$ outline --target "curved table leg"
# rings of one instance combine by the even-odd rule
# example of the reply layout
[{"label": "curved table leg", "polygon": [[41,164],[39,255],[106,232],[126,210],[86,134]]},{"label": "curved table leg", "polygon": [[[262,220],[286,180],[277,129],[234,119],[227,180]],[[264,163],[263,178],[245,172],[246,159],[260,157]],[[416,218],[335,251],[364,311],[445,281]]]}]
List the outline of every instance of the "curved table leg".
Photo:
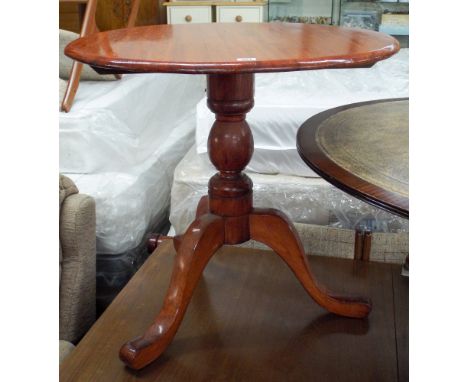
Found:
[{"label": "curved table leg", "polygon": [[196,218],[197,218],[209,212],[209,200],[208,195],[204,195],[200,200],[197,206],[196,214]]},{"label": "curved table leg", "polygon": [[195,220],[184,235],[175,259],[174,268],[169,286],[162,309],[151,326],[146,331],[143,335],[123,345],[119,354],[122,361],[134,369],[140,369],[156,359],[165,350],[172,340],[181,322],[198,281],[206,265],[211,257],[224,243],[224,222],[222,218],[211,214],[206,214]]},{"label": "curved table leg", "polygon": [[172,238],[173,240],[173,245],[176,252],[178,252],[181,244],[183,240],[184,236],[185,235],[177,235]]},{"label": "curved table leg", "polygon": [[315,279],[311,271],[308,263],[300,240],[294,227],[287,217],[282,212],[272,209],[254,209],[250,216],[250,231],[251,239],[264,243],[273,249],[286,263],[294,273],[308,293],[317,303],[329,311],[338,315],[355,318],[361,318],[365,317],[369,314],[372,305],[369,299],[357,298],[335,295],[319,285]]},{"label": "curved table leg", "polygon": [[[209,213],[209,204],[208,195],[204,195],[200,200],[197,206],[196,215],[196,219],[208,213]],[[173,237],[173,245],[177,253],[177,251],[178,251],[184,235],[177,235]]]}]

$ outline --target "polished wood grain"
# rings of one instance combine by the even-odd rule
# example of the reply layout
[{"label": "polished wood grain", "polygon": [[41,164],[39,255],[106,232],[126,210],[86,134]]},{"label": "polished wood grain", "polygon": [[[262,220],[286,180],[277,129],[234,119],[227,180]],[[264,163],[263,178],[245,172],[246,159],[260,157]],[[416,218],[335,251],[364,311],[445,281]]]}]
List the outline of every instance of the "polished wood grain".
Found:
[{"label": "polished wood grain", "polygon": [[158,357],[166,348],[174,336],[180,324],[197,283],[206,265],[211,257],[224,243],[224,226],[222,218],[207,213],[195,221],[188,229],[177,253],[168,292],[160,313],[143,335],[125,344],[120,351],[120,358],[127,364],[136,369],[140,369]]},{"label": "polished wood grain", "polygon": [[[173,240],[173,243],[176,250],[177,251],[182,241],[183,235],[177,235],[173,237],[157,233],[151,233],[147,236],[146,249],[149,254],[153,253],[159,245],[161,245],[164,241],[169,240]],[[198,218],[208,213],[209,213],[209,200],[208,195],[204,195],[200,200],[197,207],[196,214],[196,218]]]},{"label": "polished wood grain", "polygon": [[188,381],[264,381],[389,382],[408,380],[408,280],[399,276],[399,265],[355,262],[343,259],[308,256],[307,261],[319,279],[337,291],[353,290],[374,300],[373,313],[365,320],[352,320],[329,314],[318,305],[310,303],[310,298],[293,274],[273,252],[229,247],[220,249],[206,267],[189,305],[184,319],[172,343],[158,360],[140,371],[134,371],[124,366],[116,355],[123,342],[143,332],[148,324],[163,306],[165,293],[170,281],[172,268],[177,256],[170,241],[164,243],[151,255],[60,367],[60,382],[110,381],[114,382],[157,381],[171,382]]},{"label": "polished wood grain", "polygon": [[204,195],[200,200],[197,206],[196,214],[196,218],[197,218],[209,212],[209,199],[208,195]]},{"label": "polished wood grain", "polygon": [[245,228],[241,231],[228,233],[229,240],[227,244],[237,244],[248,240],[249,236],[248,227],[248,214],[252,211],[253,205],[252,182],[248,176],[242,173],[252,157],[254,147],[252,134],[249,126],[245,119],[247,113],[254,106],[254,74],[247,73],[234,75],[218,74],[208,76],[207,97],[207,105],[215,115],[216,119],[210,131],[208,142],[208,154],[211,161],[218,171],[210,180],[208,186],[209,204],[210,212],[224,217],[237,217],[238,225]]},{"label": "polished wood grain", "polygon": [[[396,192],[362,178],[344,168],[331,159],[323,150],[322,146],[317,141],[317,135],[318,129],[324,121],[343,111],[368,105],[372,105],[382,103],[387,103],[390,111],[391,106],[391,102],[396,101],[407,100],[407,98],[371,101],[342,106],[325,111],[314,116],[305,122],[300,128],[297,135],[297,148],[300,155],[305,162],[317,173],[332,184],[353,196],[392,213],[405,218],[409,218],[409,200],[408,196],[400,192]],[[369,148],[372,148],[372,137],[369,137]]]},{"label": "polished wood grain", "polygon": [[290,268],[304,287],[304,288],[315,301],[330,312],[335,313],[342,316],[354,318],[363,318],[367,316],[371,310],[372,305],[369,299],[364,299],[359,297],[341,296],[334,294],[319,284],[309,268],[305,253],[300,241],[299,237],[293,225],[288,219],[284,213],[273,209],[255,209],[250,216],[250,223],[251,239],[265,244],[271,247],[284,261]]},{"label": "polished wood grain", "polygon": [[213,23],[192,25],[158,25],[115,30],[100,33],[77,40],[67,46],[64,53],[72,58],[91,65],[102,72],[113,73],[174,72],[181,73],[245,73],[356,67],[367,67],[396,53],[399,49],[399,44],[393,37],[374,31],[320,25],[277,23]]}]

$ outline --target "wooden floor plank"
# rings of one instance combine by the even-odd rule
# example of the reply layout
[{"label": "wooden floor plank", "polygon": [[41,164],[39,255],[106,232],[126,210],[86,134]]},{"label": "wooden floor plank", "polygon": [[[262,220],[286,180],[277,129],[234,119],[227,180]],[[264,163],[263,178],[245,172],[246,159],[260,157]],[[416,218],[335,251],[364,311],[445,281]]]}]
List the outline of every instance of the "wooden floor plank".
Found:
[{"label": "wooden floor plank", "polygon": [[160,309],[169,280],[174,254],[171,242],[166,242],[150,257],[61,366],[60,381],[288,381],[397,381],[398,377],[392,281],[395,265],[358,262],[331,258],[309,257],[314,273],[322,283],[337,292],[352,292],[373,298],[373,310],[367,320],[341,318],[327,313],[311,300],[282,260],[272,252],[228,247],[219,251],[210,262],[190,304],[183,322],[172,344],[157,361],[141,371],[135,372],[125,367],[118,358],[118,350],[124,342],[142,333]]}]

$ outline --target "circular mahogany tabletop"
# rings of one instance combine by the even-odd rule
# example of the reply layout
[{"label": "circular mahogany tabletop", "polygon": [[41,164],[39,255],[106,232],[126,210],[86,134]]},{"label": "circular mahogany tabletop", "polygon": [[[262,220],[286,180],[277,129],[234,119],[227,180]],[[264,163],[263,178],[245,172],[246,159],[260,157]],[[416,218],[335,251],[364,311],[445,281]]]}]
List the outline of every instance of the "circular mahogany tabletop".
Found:
[{"label": "circular mahogany tabletop", "polygon": [[159,25],[139,27],[102,32],[77,39],[66,47],[65,54],[74,59],[89,64],[102,73],[135,73],[158,72],[193,73],[215,74],[220,73],[239,73],[272,72],[329,68],[362,67],[369,66],[394,54],[399,50],[399,44],[397,40],[385,34],[372,31],[331,26],[284,23],[212,23],[210,24],[178,25]]},{"label": "circular mahogany tabletop", "polygon": [[304,161],[316,172],[335,186],[356,197],[405,218],[409,218],[408,175],[408,99],[398,99],[371,101],[342,106],[320,113],[307,120],[299,129],[297,137],[297,148]]}]

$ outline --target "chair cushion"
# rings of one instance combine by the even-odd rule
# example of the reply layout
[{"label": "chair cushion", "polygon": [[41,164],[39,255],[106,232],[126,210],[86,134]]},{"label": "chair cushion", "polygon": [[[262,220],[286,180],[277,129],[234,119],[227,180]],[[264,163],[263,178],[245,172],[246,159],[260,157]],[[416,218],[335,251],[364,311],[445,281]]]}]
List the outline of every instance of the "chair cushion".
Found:
[{"label": "chair cushion", "polygon": [[[60,29],[59,32],[59,77],[65,80],[68,80],[70,75],[71,69],[73,64],[73,60],[64,54],[64,50],[67,45],[74,40],[80,37],[77,33]],[[113,80],[117,79],[112,75],[100,75],[87,65],[83,65],[83,68],[81,73],[80,80],[85,81],[94,81]]]}]

